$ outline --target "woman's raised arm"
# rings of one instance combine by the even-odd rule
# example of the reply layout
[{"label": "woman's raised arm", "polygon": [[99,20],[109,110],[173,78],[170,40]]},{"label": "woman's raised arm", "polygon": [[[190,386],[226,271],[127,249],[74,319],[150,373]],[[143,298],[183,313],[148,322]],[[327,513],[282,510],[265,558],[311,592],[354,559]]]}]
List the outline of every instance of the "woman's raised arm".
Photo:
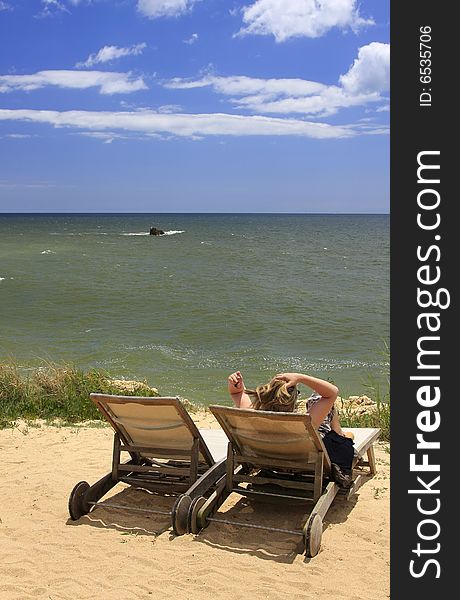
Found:
[{"label": "woman's raised arm", "polygon": [[245,391],[245,387],[242,375],[240,371],[237,371],[228,376],[228,390],[232,399],[234,406],[238,408],[252,408],[252,404],[251,400],[249,396]]}]

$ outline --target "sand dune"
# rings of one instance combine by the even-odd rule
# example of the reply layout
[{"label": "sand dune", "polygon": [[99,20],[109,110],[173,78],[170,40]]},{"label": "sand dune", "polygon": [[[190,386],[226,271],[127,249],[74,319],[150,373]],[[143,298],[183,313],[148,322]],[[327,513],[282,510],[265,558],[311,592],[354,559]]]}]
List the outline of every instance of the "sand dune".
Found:
[{"label": "sand dune", "polygon": [[[336,498],[326,517],[321,552],[311,561],[299,552],[299,540],[291,535],[212,524],[197,536],[175,537],[169,528],[167,517],[100,508],[75,522],[69,520],[67,509],[68,495],[77,481],[86,480],[91,483],[110,470],[112,435],[110,428],[81,428],[33,427],[22,424],[17,428],[0,431],[1,468],[0,505],[0,597],[4,600],[19,600],[33,598],[55,600],[122,599],[221,600],[255,599],[288,600],[319,598],[357,600],[378,600],[389,597],[389,455],[383,443],[376,448],[379,473],[367,480],[350,503]],[[226,518],[290,528],[299,527],[303,510],[291,505],[281,514],[277,506],[266,507],[232,495],[221,509]],[[151,499],[149,493],[119,485],[112,492],[112,501],[147,508]],[[211,426],[209,414],[195,416],[198,426]],[[156,506],[170,509],[171,498],[155,498]]]}]

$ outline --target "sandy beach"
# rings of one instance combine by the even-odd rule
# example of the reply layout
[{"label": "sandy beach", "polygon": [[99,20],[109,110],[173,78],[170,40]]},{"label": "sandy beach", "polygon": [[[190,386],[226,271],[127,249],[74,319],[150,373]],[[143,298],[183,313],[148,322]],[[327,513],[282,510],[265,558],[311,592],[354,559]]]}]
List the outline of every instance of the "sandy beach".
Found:
[{"label": "sandy beach", "polygon": [[[359,600],[379,600],[389,597],[389,482],[390,456],[387,444],[379,443],[376,447],[378,474],[367,480],[350,501],[337,498],[327,513],[320,553],[312,560],[299,553],[299,539],[286,534],[244,529],[213,523],[198,535],[173,536],[167,517],[100,508],[75,522],[69,519],[67,504],[69,493],[79,480],[92,483],[110,470],[113,436],[109,427],[58,427],[21,425],[0,431],[0,448],[2,456],[2,484],[0,488],[0,597],[4,600],[20,600],[30,598],[54,600],[123,598],[127,599],[154,598],[181,600],[267,599],[280,600],[313,598]],[[232,494],[221,509],[228,518],[287,528],[299,527],[304,510],[290,505],[282,515],[278,508],[249,502]],[[151,499],[148,493],[118,484],[111,493],[117,502],[147,508]],[[198,427],[217,427],[210,413],[193,414]],[[158,498],[155,505],[169,510],[171,498]]]}]

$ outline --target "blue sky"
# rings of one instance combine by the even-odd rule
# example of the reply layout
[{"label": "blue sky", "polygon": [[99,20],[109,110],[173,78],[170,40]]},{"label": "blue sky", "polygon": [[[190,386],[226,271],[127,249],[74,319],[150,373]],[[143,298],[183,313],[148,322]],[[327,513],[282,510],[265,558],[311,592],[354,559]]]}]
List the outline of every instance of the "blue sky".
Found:
[{"label": "blue sky", "polygon": [[341,212],[386,213],[389,208],[389,1],[369,0],[239,0],[0,0],[0,212]]}]

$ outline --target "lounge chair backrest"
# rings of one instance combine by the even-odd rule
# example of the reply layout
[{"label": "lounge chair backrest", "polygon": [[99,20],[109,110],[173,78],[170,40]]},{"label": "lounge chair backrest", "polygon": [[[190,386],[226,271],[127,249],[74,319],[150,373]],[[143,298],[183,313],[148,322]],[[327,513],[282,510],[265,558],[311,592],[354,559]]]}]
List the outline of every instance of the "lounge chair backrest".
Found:
[{"label": "lounge chair backrest", "polygon": [[318,453],[324,453],[324,460],[327,470],[330,466],[329,458],[320,437],[311,424],[310,415],[306,414],[263,411],[215,406],[210,406],[211,411],[218,421],[239,454],[254,459],[254,463],[266,459],[273,462],[280,461],[280,465],[286,462],[294,464],[300,468],[313,469]]},{"label": "lounge chair backrest", "polygon": [[214,461],[194,422],[180,401],[178,397],[144,397],[91,394],[91,399],[100,411],[107,419],[126,445],[142,447],[141,455],[150,458],[159,458],[173,460],[186,460],[190,458],[190,453],[195,439],[199,439],[199,461],[211,466]]}]

